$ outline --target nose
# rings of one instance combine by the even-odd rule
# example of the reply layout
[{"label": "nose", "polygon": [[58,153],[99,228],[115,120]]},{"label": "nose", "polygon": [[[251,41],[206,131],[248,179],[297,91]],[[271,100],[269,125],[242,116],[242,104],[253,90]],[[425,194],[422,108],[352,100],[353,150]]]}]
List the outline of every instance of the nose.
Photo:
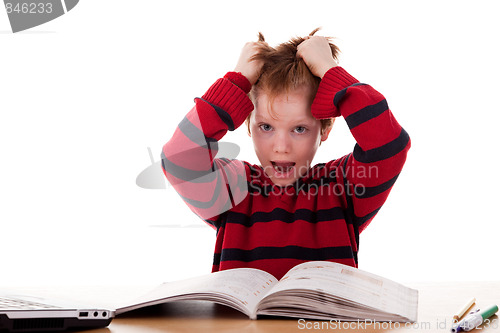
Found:
[{"label": "nose", "polygon": [[286,134],[288,133],[281,133],[279,132],[274,135],[273,142],[273,149],[275,153],[289,153],[291,148],[291,144],[289,135]]}]

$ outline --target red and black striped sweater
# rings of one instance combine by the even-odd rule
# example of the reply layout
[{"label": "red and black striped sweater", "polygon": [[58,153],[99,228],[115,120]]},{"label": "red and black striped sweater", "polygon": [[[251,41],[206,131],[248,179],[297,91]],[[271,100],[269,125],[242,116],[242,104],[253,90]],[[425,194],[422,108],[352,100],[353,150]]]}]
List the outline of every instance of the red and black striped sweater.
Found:
[{"label": "red and black striped sweater", "polygon": [[316,260],[334,261],[356,267],[360,232],[364,230],[381,208],[403,167],[410,144],[410,138],[393,116],[384,97],[370,86],[360,83],[341,67],[334,67],[327,72],[321,82],[311,109],[312,114],[318,119],[343,116],[357,143],[352,152],[340,158],[313,166],[306,175],[287,188],[273,185],[260,166],[233,159],[217,158],[218,142],[226,133],[239,127],[254,107],[247,95],[251,87],[245,77],[238,73],[230,72],[215,82],[202,97],[195,99],[195,105],[178,126],[171,139],[164,145],[162,153],[162,167],[168,180],[191,209],[217,231],[213,265],[213,272],[232,268],[251,267],[265,270],[279,279],[292,267],[305,261]]}]

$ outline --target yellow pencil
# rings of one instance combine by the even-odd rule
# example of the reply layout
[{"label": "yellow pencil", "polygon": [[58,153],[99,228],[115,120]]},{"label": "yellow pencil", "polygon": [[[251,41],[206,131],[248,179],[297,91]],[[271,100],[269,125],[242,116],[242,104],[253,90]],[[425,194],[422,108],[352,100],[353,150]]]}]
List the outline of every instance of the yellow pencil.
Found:
[{"label": "yellow pencil", "polygon": [[463,307],[462,306],[459,310],[453,317],[453,319],[455,322],[460,320],[463,315],[473,306],[476,300],[473,296]]}]

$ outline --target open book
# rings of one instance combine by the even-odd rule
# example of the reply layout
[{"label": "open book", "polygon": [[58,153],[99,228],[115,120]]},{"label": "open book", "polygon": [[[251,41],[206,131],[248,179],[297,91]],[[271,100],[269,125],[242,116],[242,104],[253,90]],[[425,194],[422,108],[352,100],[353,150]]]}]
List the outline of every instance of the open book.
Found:
[{"label": "open book", "polygon": [[279,282],[273,275],[257,269],[247,268],[230,269],[186,280],[164,283],[147,294],[135,300],[132,304],[116,309],[117,314],[152,305],[181,300],[206,300],[225,305],[243,312],[252,319],[256,319],[258,315],[271,315],[303,318],[307,319],[352,321],[363,320],[403,322],[413,322],[417,321],[418,291],[376,275],[348,266],[331,262],[313,261],[300,264],[291,269]]}]

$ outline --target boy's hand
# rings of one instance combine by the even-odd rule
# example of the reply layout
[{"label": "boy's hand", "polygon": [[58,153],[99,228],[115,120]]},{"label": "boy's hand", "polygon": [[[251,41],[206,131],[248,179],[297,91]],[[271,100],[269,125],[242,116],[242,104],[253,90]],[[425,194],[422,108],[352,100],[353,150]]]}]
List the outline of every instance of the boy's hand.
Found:
[{"label": "boy's hand", "polygon": [[264,42],[247,42],[241,52],[240,57],[234,71],[239,72],[247,78],[252,85],[254,85],[258,79],[261,73],[263,62],[259,60],[250,60],[252,56],[258,52],[258,45],[263,44],[267,44]]},{"label": "boy's hand", "polygon": [[307,36],[305,41],[298,45],[297,50],[297,56],[302,58],[312,73],[321,79],[327,71],[333,67],[337,66],[337,63],[333,57],[331,49],[327,39],[321,36]]}]

